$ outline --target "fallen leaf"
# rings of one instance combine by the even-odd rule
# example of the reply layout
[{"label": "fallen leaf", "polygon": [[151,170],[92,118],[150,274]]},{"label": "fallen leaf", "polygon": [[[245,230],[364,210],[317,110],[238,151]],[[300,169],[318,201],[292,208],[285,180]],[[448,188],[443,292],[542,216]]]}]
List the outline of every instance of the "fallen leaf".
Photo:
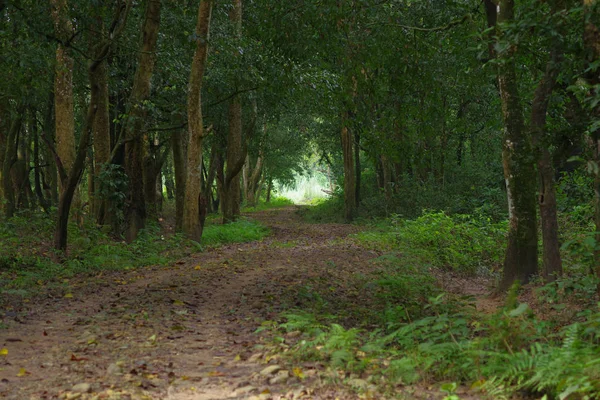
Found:
[{"label": "fallen leaf", "polygon": [[17,375],[15,376],[20,377],[22,377],[30,374],[30,372],[29,372],[24,368],[20,368],[20,369]]},{"label": "fallen leaf", "polygon": [[215,377],[224,376],[225,374],[219,371],[213,371],[209,372],[208,376],[211,377]]},{"label": "fallen leaf", "polygon": [[0,350],[0,356],[7,356],[8,354],[8,350],[7,348],[3,348],[1,349]]},{"label": "fallen leaf", "polygon": [[173,305],[178,306],[183,306],[184,304],[185,303],[179,300],[174,300],[173,303]]},{"label": "fallen leaf", "polygon": [[76,362],[86,361],[90,359],[83,357],[78,357],[74,354],[72,354],[70,360]]},{"label": "fallen leaf", "polygon": [[271,393],[269,389],[265,389],[259,394],[269,394]]},{"label": "fallen leaf", "polygon": [[198,265],[194,267],[195,270],[199,270],[202,268],[200,267],[202,266]]},{"label": "fallen leaf", "polygon": [[297,367],[294,367],[292,371],[294,375],[295,376],[301,380],[305,378],[305,376],[301,368]]},{"label": "fallen leaf", "polygon": [[237,354],[234,359],[234,361],[237,361],[235,362],[241,361],[241,356],[238,354]]},{"label": "fallen leaf", "polygon": [[64,298],[73,298],[73,294],[72,293],[68,293],[64,295]]}]

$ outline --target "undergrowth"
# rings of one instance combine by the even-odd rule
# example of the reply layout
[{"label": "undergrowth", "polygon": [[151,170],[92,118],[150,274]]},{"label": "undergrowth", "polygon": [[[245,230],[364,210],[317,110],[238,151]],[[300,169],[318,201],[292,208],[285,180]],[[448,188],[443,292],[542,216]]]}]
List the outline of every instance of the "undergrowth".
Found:
[{"label": "undergrowth", "polygon": [[[582,321],[567,326],[555,333],[552,327],[537,318],[525,303],[508,305],[492,316],[476,315],[468,303],[439,295],[429,299],[424,311],[425,315],[411,321],[400,322],[391,330],[380,329],[370,330],[353,327],[347,328],[335,322],[324,322],[314,314],[300,311],[287,312],[283,315],[285,321],[275,326],[275,332],[301,332],[299,339],[293,343],[285,343],[286,339],[283,335],[276,341],[286,348],[286,354],[294,363],[309,360],[324,363],[331,372],[376,385],[391,394],[400,386],[418,383],[451,382],[478,390],[495,399],[508,399],[516,393],[544,395],[548,399],[594,399],[600,397],[600,312],[594,311],[582,316]],[[336,317],[328,316],[330,321]]]},{"label": "undergrowth", "polygon": [[497,270],[503,257],[505,237],[507,229],[506,222],[497,223],[484,216],[458,215],[450,216],[443,212],[426,212],[421,216],[412,220],[404,220],[397,216],[392,217],[376,224],[370,229],[356,235],[358,242],[369,248],[399,252],[405,257],[410,257],[414,263],[424,266],[437,267],[469,274]]},{"label": "undergrowth", "polygon": [[[273,330],[275,351],[283,354],[294,364],[310,361],[326,366],[325,376],[342,381],[371,397],[373,387],[389,396],[398,395],[406,385],[438,386],[448,399],[461,399],[455,390],[459,387],[481,392],[486,398],[497,399],[521,398],[550,399],[600,399],[600,304],[595,304],[598,280],[592,277],[589,270],[596,242],[589,238],[589,218],[581,218],[590,211],[575,207],[573,212],[561,216],[563,248],[566,275],[549,284],[533,283],[523,295],[534,307],[535,311],[524,301],[518,302],[518,287],[512,288],[503,307],[493,314],[477,312],[472,298],[443,293],[437,284],[444,270],[466,276],[495,274],[500,272],[506,240],[507,224],[484,213],[473,215],[449,214],[439,211],[426,211],[410,221],[395,214],[385,220],[370,222],[366,230],[353,236],[355,244],[385,254],[376,258],[368,268],[359,268],[363,272],[350,275],[344,271],[317,278],[295,292],[296,305],[283,313],[280,323],[267,323],[264,328]],[[305,211],[305,218],[316,221],[334,221],[342,205],[335,198]]]},{"label": "undergrowth", "polygon": [[133,243],[127,244],[122,240],[115,240],[100,228],[90,224],[81,228],[74,224],[69,226],[69,253],[65,256],[55,252],[52,247],[52,242],[47,239],[52,237],[54,226],[53,218],[47,215],[35,213],[19,215],[0,225],[0,294],[15,294],[28,295],[45,286],[61,285],[62,281],[77,275],[89,274],[100,271],[121,270],[128,270],[150,265],[167,265],[195,251],[201,251],[204,246],[215,247],[223,244],[259,240],[269,234],[268,229],[254,221],[247,219],[241,219],[234,223],[223,225],[209,222],[205,228],[201,245],[187,239],[182,234],[166,234],[158,224],[149,223]]}]

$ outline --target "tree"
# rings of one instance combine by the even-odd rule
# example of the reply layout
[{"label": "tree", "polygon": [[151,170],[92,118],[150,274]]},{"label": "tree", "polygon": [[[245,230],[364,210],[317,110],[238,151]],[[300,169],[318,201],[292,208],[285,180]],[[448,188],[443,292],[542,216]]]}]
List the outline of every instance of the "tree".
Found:
[{"label": "tree", "polygon": [[139,54],[137,67],[133,83],[133,88],[128,102],[127,119],[123,126],[123,131],[121,135],[125,148],[125,170],[129,179],[129,190],[125,215],[125,222],[126,226],[125,237],[128,242],[132,242],[137,237],[139,230],[145,226],[146,216],[146,207],[144,195],[143,165],[144,153],[144,135],[142,130],[144,125],[144,119],[151,86],[151,81],[156,59],[156,46],[160,24],[161,0],[148,0],[142,30],[142,42]]},{"label": "tree", "polygon": [[185,183],[185,193],[183,209],[183,231],[190,238],[199,242],[201,238],[206,210],[206,194],[201,194],[202,156],[202,143],[205,135],[204,131],[202,113],[201,91],[208,53],[210,25],[213,4],[212,0],[200,0],[196,28],[196,49],[192,63],[188,89],[188,123],[187,168]]},{"label": "tree", "polygon": [[[586,72],[585,76],[590,89],[587,100],[590,108],[593,124],[590,130],[591,132],[590,139],[593,157],[593,160],[596,166],[594,180],[594,206],[595,210],[594,215],[596,247],[594,253],[594,257],[596,276],[600,278],[600,247],[597,242],[600,242],[600,121],[600,90],[597,89],[600,84],[600,77],[598,64],[600,63],[600,36],[599,3],[595,0],[583,0],[584,20],[584,24],[583,41],[585,50]],[[600,283],[597,290],[600,295]]]},{"label": "tree", "polygon": [[54,235],[54,247],[60,250],[66,250],[67,246],[68,221],[71,204],[85,167],[85,161],[88,154],[88,149],[91,139],[93,127],[100,99],[102,82],[97,80],[98,76],[98,71],[103,59],[107,56],[115,40],[123,30],[131,4],[131,0],[126,3],[117,5],[110,30],[105,38],[100,38],[99,49],[95,54],[96,58],[90,61],[88,69],[88,74],[90,86],[90,99],[75,159],[70,170],[65,169],[57,152],[56,156],[59,172],[64,188],[59,198],[57,222]]},{"label": "tree", "polygon": [[[242,102],[240,94],[235,94],[230,101],[229,105],[228,122],[229,120],[228,130],[227,145],[226,168],[223,186],[222,202],[223,222],[225,223],[234,221],[239,217],[240,213],[241,190],[240,183],[241,172],[246,156],[243,147],[243,131],[242,108]],[[234,27],[234,37],[239,41],[242,35],[242,0],[233,0],[233,6],[230,12],[230,19]],[[234,88],[237,92],[240,89],[237,83]]]}]

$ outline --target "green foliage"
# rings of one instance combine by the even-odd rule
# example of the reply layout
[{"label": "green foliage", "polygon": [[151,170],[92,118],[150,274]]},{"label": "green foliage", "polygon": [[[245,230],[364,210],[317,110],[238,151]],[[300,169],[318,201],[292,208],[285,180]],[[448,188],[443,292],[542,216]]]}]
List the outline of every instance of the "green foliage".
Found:
[{"label": "green foliage", "polygon": [[574,221],[583,224],[587,224],[591,221],[593,213],[592,207],[593,191],[593,187],[592,183],[593,179],[590,175],[578,169],[570,173],[562,173],[556,187],[558,208],[562,211],[566,211],[570,214]]},{"label": "green foliage", "polygon": [[308,207],[302,208],[300,212],[304,219],[310,222],[343,222],[343,208],[344,210],[343,194],[340,190],[328,198],[315,198],[310,202]]},{"label": "green foliage", "polygon": [[259,240],[268,235],[269,231],[266,227],[254,221],[247,219],[240,219],[232,223],[222,225],[220,224],[209,225],[204,228],[202,239],[202,244],[211,247],[223,244],[245,242]]},{"label": "green foliage", "polygon": [[504,250],[503,246],[506,229],[506,223],[493,223],[489,217],[464,215],[449,216],[443,212],[425,212],[422,216],[413,220],[403,220],[394,215],[389,221],[376,225],[374,230],[367,231],[356,235],[359,243],[374,248],[380,248],[402,252],[405,256],[413,258],[422,264],[473,274],[477,272],[494,270],[498,267],[502,259]]},{"label": "green foliage", "polygon": [[[519,304],[515,307],[508,306],[495,314],[477,319],[464,303],[449,302],[440,296],[430,299],[428,307],[434,314],[403,324],[387,335],[380,331],[369,332],[354,328],[346,329],[337,324],[321,324],[311,314],[285,314],[286,322],[279,325],[279,329],[304,332],[304,336],[293,345],[288,355],[297,360],[308,359],[326,362],[332,370],[342,370],[355,374],[365,374],[375,381],[382,377],[393,387],[397,384],[411,384],[421,381],[456,381],[478,388],[494,398],[507,399],[517,392],[546,394],[550,398],[566,398],[570,394],[578,394],[583,399],[597,398],[600,394],[600,334],[600,313],[589,313],[585,321],[567,326],[560,333],[553,335],[543,321],[536,319],[526,304]],[[455,394],[456,386],[444,385],[442,389],[450,399]]]},{"label": "green foliage", "polygon": [[551,304],[561,307],[566,300],[581,304],[588,306],[593,306],[593,303],[597,289],[597,286],[599,281],[597,277],[588,274],[584,271],[579,272],[572,272],[568,275],[559,278],[553,282],[545,285],[537,289],[538,296],[545,302]]},{"label": "green foliage", "polygon": [[[71,247],[67,258],[62,262],[56,262],[61,257],[52,250],[51,244],[44,239],[52,236],[54,222],[52,217],[39,213],[28,213],[19,215],[0,225],[0,286],[5,294],[10,290],[26,290],[19,292],[25,295],[46,284],[60,285],[63,280],[82,274],[92,274],[100,271],[115,270],[127,270],[152,265],[161,265],[166,266],[192,252],[200,249],[197,244],[186,239],[180,234],[165,235],[157,224],[148,224],[147,228],[141,231],[137,239],[132,244],[127,244],[123,241],[116,241],[95,226],[87,225],[81,228],[72,223],[69,229]],[[202,244],[213,247],[225,244],[259,240],[268,234],[268,229],[254,221],[244,219],[231,224],[210,224],[206,226]]]}]

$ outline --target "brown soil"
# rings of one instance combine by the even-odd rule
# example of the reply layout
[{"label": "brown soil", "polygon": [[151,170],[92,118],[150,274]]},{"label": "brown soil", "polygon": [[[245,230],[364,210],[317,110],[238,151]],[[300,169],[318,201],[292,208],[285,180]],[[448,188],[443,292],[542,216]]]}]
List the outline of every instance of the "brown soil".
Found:
[{"label": "brown soil", "polygon": [[[149,267],[125,273],[107,273],[79,282],[72,282],[71,297],[49,297],[29,305],[10,322],[8,329],[0,331],[0,348],[8,349],[8,355],[0,357],[0,399],[157,399],[180,400],[204,399],[359,398],[339,386],[325,385],[319,372],[319,365],[304,364],[300,366],[304,379],[300,380],[289,366],[281,364],[284,372],[267,372],[263,369],[280,361],[276,358],[269,359],[263,349],[264,336],[254,333],[263,321],[274,319],[289,301],[283,294],[306,279],[332,269],[341,275],[363,267],[378,253],[360,248],[344,238],[360,229],[353,225],[303,223],[292,207],[251,214],[272,229],[272,235],[264,241],[226,246],[189,257],[167,268]],[[412,389],[417,398],[441,398],[439,393]]]}]

